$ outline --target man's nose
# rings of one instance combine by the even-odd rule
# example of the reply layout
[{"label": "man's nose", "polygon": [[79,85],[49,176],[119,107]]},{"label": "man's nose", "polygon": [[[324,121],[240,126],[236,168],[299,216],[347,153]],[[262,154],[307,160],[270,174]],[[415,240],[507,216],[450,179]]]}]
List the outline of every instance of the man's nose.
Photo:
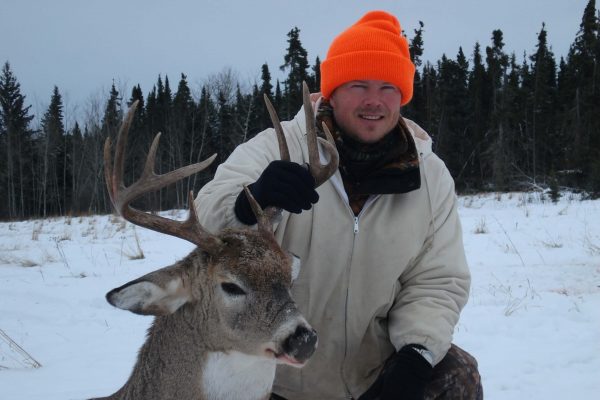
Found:
[{"label": "man's nose", "polygon": [[380,95],[377,90],[371,89],[369,89],[365,94],[365,96],[363,100],[363,104],[364,106],[373,107],[377,107],[381,105],[382,104],[381,100]]}]

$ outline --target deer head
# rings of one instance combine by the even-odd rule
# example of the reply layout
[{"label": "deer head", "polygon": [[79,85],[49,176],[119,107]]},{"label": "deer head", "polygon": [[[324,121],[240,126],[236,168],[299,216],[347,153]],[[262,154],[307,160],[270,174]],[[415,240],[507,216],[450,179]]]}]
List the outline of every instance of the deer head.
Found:
[{"label": "deer head", "polygon": [[[257,229],[226,229],[214,234],[207,231],[199,223],[193,203],[193,195],[189,193],[189,217],[184,221],[177,221],[140,211],[130,206],[133,200],[148,192],[153,191],[205,169],[214,160],[215,155],[200,163],[183,167],[163,175],[157,175],[153,170],[160,134],[153,141],[141,177],[129,186],[124,185],[123,178],[126,140],[137,103],[131,106],[119,131],[113,164],[110,139],[106,140],[104,149],[105,177],[111,201],[116,211],[127,220],[137,225],[187,240],[198,247],[178,263],[147,274],[107,293],[107,301],[116,307],[139,314],[157,316],[141,351],[133,375],[118,393],[134,392],[146,399],[149,395],[135,392],[153,386],[156,398],[160,398],[161,385],[168,385],[166,378],[171,373],[165,365],[176,365],[175,369],[184,368],[185,372],[172,371],[175,381],[180,375],[178,387],[168,389],[171,395],[190,383],[183,382],[190,370],[199,369],[197,376],[206,376],[207,352],[234,352],[296,366],[302,366],[314,352],[317,344],[317,334],[300,313],[290,295],[293,269],[300,261],[281,248],[275,239],[272,225],[280,210],[270,207],[262,210],[246,187],[245,191],[259,223]],[[327,140],[317,137],[308,90],[305,85],[304,101],[309,131],[310,170],[319,186],[337,170],[337,153],[330,134],[327,130]],[[282,160],[290,160],[282,127],[270,102],[266,100],[279,142]],[[163,360],[154,382],[148,382],[148,369],[159,368],[150,364],[151,353],[175,359],[170,362]],[[180,392],[182,396],[210,397],[210,382],[204,382],[199,392]],[[321,142],[330,160],[325,166],[319,162],[317,139]],[[169,347],[167,353],[160,347]]]}]

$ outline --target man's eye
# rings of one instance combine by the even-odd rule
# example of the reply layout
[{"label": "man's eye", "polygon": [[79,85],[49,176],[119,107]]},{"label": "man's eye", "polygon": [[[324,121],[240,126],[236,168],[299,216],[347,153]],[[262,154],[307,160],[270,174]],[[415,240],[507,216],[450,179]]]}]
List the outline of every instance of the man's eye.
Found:
[{"label": "man's eye", "polygon": [[221,288],[222,288],[224,292],[231,296],[242,296],[246,295],[246,293],[241,287],[236,284],[228,282],[225,282],[221,284]]}]

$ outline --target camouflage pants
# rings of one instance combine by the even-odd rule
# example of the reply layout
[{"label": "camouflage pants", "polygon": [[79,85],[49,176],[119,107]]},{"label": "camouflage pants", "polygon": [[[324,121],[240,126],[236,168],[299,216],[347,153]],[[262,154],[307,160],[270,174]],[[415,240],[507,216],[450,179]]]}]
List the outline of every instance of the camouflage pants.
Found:
[{"label": "camouflage pants", "polygon": [[[424,400],[483,400],[483,390],[480,376],[478,371],[477,362],[474,357],[456,345],[452,345],[444,359],[434,367],[432,379],[426,388]],[[270,400],[285,400],[283,397],[273,394]],[[398,399],[402,400],[402,394],[398,393]]]},{"label": "camouflage pants", "polygon": [[443,360],[434,367],[432,379],[425,391],[425,400],[483,400],[483,390],[476,359],[458,346],[452,345]]}]

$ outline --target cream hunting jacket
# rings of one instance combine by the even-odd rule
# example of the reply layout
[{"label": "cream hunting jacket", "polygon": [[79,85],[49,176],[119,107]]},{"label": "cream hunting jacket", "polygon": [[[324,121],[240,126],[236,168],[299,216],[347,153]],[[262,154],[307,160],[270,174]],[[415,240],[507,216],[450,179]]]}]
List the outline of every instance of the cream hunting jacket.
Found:
[{"label": "cream hunting jacket", "polygon": [[[404,194],[381,195],[370,198],[357,218],[350,209],[339,172],[317,189],[320,199],[311,209],[298,215],[285,212],[274,233],[282,247],[301,258],[302,266],[298,277],[293,283],[292,294],[300,310],[319,334],[319,344],[315,354],[302,370],[282,365],[278,367],[274,388],[274,392],[288,399],[344,399],[350,396],[356,399],[373,383],[387,358],[395,351],[407,344],[422,344],[434,354],[434,365],[443,358],[449,348],[460,313],[468,298],[470,276],[464,253],[461,227],[457,211],[453,180],[443,162],[431,151],[431,138],[414,122],[405,120],[415,139],[420,156],[421,189]],[[241,226],[234,213],[234,203],[244,184],[254,183],[270,161],[280,158],[274,129],[267,129],[236,149],[225,163],[218,167],[214,180],[202,188],[195,201],[200,221],[205,228],[214,232],[226,227]],[[304,113],[301,109],[293,120],[283,123],[292,162],[308,163]]]}]

